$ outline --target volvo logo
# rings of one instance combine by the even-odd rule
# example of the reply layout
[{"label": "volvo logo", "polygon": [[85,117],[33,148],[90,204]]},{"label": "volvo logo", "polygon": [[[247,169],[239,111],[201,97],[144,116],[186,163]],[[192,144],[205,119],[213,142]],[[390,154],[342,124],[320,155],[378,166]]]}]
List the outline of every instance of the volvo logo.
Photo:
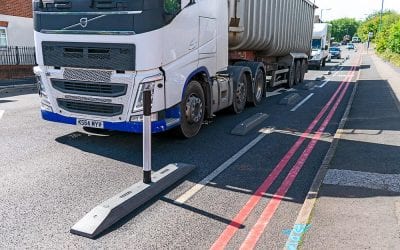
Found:
[{"label": "volvo logo", "polygon": [[88,18],[86,17],[82,18],[80,20],[80,25],[82,28],[86,28],[88,23]]},{"label": "volvo logo", "polygon": [[105,17],[107,15],[99,15],[101,16],[97,16],[89,19],[86,17],[84,17],[80,18],[79,23],[74,24],[66,27],[61,30],[69,30],[73,28],[75,28],[81,26],[82,28],[86,28],[88,24],[88,23],[101,18]]}]

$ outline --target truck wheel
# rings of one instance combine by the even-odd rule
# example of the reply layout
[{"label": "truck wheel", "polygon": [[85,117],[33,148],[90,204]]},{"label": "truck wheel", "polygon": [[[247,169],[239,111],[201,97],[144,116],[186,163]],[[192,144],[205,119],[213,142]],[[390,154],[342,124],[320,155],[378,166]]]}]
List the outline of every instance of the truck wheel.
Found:
[{"label": "truck wheel", "polygon": [[196,136],[200,130],[202,126],[204,120],[205,112],[205,101],[204,92],[199,82],[193,80],[188,84],[184,93],[183,100],[180,105],[181,115],[181,120],[180,131],[181,135],[186,138],[190,138]]},{"label": "truck wheel", "polygon": [[259,68],[255,76],[254,81],[253,100],[252,104],[255,106],[258,106],[261,102],[263,98],[265,91],[266,82],[266,78],[265,74],[261,68]]},{"label": "truck wheel", "polygon": [[316,67],[317,70],[321,70],[321,65],[322,61],[320,61],[318,65]]},{"label": "truck wheel", "polygon": [[288,79],[287,77],[288,83],[287,81],[286,87],[290,89],[291,88],[294,86],[295,78],[295,63],[293,62],[290,67],[289,70],[288,75]]},{"label": "truck wheel", "polygon": [[303,82],[304,81],[305,75],[308,69],[308,65],[307,60],[302,60],[301,67],[301,73],[300,82]]},{"label": "truck wheel", "polygon": [[238,114],[242,112],[245,108],[246,103],[247,99],[247,87],[249,83],[245,72],[243,70],[240,75],[237,79],[234,79],[233,98],[233,102],[232,109],[234,113]]},{"label": "truck wheel", "polygon": [[297,60],[295,66],[296,64],[295,71],[295,85],[299,84],[301,81],[301,75],[302,71],[301,68],[301,64],[300,60]]}]

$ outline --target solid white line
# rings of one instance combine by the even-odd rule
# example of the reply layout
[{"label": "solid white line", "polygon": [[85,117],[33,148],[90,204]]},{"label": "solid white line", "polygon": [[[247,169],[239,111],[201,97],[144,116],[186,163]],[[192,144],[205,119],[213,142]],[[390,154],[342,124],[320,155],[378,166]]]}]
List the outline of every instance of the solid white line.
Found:
[{"label": "solid white line", "polygon": [[314,94],[315,93],[312,93],[310,94],[302,101],[292,109],[289,111],[293,112],[295,111],[308,101]]},{"label": "solid white line", "polygon": [[246,153],[265,137],[268,134],[262,133],[264,134],[261,134],[229,159],[226,161],[216,169],[209,175],[202,180],[197,184],[174,201],[177,204],[183,204],[187,201],[203,188],[215,178],[219,175],[225,170],[229,167],[242,156]]},{"label": "solid white line", "polygon": [[0,110],[0,118],[1,120],[5,112],[4,110]]},{"label": "solid white line", "polygon": [[321,88],[322,88],[326,86],[330,81],[331,80],[328,80],[324,81],[324,83],[316,87]]},{"label": "solid white line", "polygon": [[350,187],[359,187],[378,190],[385,190],[395,192],[400,192],[400,174],[384,174],[365,172],[347,170],[329,169],[327,173],[323,182],[325,184],[336,185]]}]

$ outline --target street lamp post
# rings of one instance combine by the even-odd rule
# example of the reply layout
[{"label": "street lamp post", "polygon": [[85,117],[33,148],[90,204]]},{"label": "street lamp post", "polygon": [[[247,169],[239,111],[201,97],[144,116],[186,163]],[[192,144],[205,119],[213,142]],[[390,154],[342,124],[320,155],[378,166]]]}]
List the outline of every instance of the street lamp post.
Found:
[{"label": "street lamp post", "polygon": [[380,20],[379,31],[381,31],[382,27],[383,19],[382,21],[383,17],[383,13],[384,5],[384,0],[382,0],[381,10],[380,15]]},{"label": "street lamp post", "polygon": [[330,8],[326,9],[321,9],[320,19],[322,23],[323,11],[328,11],[332,9]]}]

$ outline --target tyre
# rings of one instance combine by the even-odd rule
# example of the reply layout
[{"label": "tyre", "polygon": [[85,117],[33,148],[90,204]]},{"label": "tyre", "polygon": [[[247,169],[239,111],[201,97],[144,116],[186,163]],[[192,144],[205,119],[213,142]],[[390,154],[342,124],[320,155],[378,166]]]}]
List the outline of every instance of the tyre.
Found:
[{"label": "tyre", "polygon": [[249,83],[248,78],[245,72],[243,71],[242,71],[239,76],[235,77],[233,80],[233,86],[234,84],[233,91],[233,99],[232,110],[236,115],[244,111],[247,100],[247,90]]},{"label": "tyre", "polygon": [[261,68],[258,68],[254,78],[254,83],[253,98],[252,104],[255,106],[258,106],[261,102],[263,98],[265,91],[266,82],[266,78],[265,74]]},{"label": "tyre", "polygon": [[293,87],[294,86],[295,78],[295,63],[293,62],[290,67],[289,69],[288,76],[287,81],[288,79],[287,85],[286,83],[286,88],[290,88],[289,89]]},{"label": "tyre", "polygon": [[301,76],[302,72],[301,65],[301,61],[299,60],[297,60],[295,64],[296,65],[295,68],[295,79],[294,84],[296,85],[300,83],[301,81]]},{"label": "tyre", "polygon": [[305,77],[305,75],[308,69],[308,65],[307,60],[302,60],[301,65],[301,71],[300,82],[303,82]]},{"label": "tyre", "polygon": [[254,78],[254,85],[250,80],[248,86],[247,91],[247,102],[251,103],[254,106],[258,106],[261,102],[263,98],[263,96],[266,90],[266,76],[263,69],[264,67],[263,63],[259,62],[247,61],[242,61],[234,64],[234,66],[247,67],[250,69]]},{"label": "tyre", "polygon": [[317,70],[321,70],[321,67],[322,61],[320,62],[319,63],[316,67]]},{"label": "tyre", "polygon": [[193,80],[187,86],[184,93],[182,102],[180,103],[181,117],[180,134],[186,138],[190,138],[196,136],[199,132],[202,126],[204,120],[205,114],[205,98],[203,89],[200,83]]}]

